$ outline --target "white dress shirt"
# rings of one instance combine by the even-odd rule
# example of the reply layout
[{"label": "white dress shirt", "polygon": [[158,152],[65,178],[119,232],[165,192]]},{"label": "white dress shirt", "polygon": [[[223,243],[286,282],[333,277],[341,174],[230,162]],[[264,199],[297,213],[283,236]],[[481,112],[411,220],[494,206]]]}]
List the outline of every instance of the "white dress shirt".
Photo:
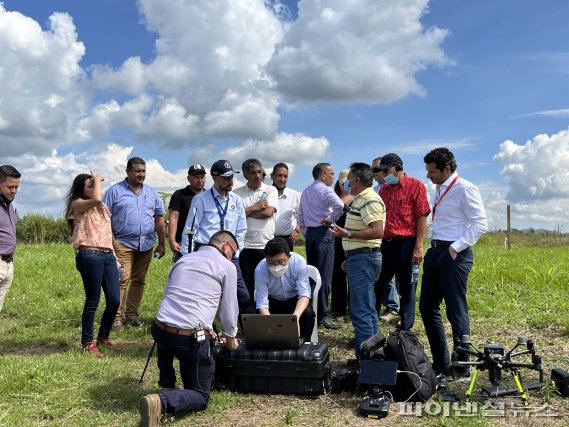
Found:
[{"label": "white dress shirt", "polygon": [[[244,244],[243,248],[252,249],[264,249],[267,242],[275,237],[275,214],[269,218],[259,219],[247,216],[247,231],[245,235]],[[247,184],[233,191],[243,200],[244,207],[247,208],[253,205],[262,199],[266,199],[269,206],[275,208],[278,212],[278,192],[276,188],[262,183],[258,189],[254,190],[250,189]]]},{"label": "white dress shirt", "polygon": [[459,252],[474,245],[482,234],[487,231],[487,220],[479,189],[474,184],[460,177],[446,194],[444,193],[457,175],[456,171],[438,188],[435,197],[436,208],[432,225],[432,240],[452,241],[452,246],[455,251]]},{"label": "white dress shirt", "polygon": [[278,208],[275,217],[275,236],[288,236],[293,233],[297,225],[297,219],[300,202],[300,194],[296,191],[287,187],[283,189],[283,194],[278,197]]}]

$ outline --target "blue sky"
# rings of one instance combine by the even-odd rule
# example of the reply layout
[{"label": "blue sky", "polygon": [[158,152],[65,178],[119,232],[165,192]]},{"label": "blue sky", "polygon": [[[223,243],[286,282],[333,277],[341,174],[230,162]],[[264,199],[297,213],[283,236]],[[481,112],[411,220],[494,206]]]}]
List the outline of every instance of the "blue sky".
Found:
[{"label": "blue sky", "polygon": [[188,163],[201,162],[208,166],[218,158],[228,158],[237,168],[246,157],[259,157],[268,170],[277,161],[289,162],[293,172],[288,186],[301,190],[311,182],[311,166],[320,161],[330,161],[337,172],[354,161],[367,161],[391,151],[403,157],[405,171],[427,183],[422,157],[436,146],[448,146],[457,156],[460,174],[480,186],[492,229],[505,228],[506,203],[512,204],[512,226],[519,228],[569,228],[569,107],[567,103],[569,67],[568,1],[498,1],[459,2],[448,0],[394,2],[379,0],[304,0],[300,3],[256,0],[178,2],[110,0],[91,2],[5,0],[0,8],[0,51],[9,53],[0,56],[0,162],[13,164],[24,173],[17,204],[21,213],[36,212],[60,215],[66,190],[75,174],[93,169],[107,176],[107,185],[123,178],[126,159],[135,154],[149,161],[147,182],[165,192],[184,186]]}]

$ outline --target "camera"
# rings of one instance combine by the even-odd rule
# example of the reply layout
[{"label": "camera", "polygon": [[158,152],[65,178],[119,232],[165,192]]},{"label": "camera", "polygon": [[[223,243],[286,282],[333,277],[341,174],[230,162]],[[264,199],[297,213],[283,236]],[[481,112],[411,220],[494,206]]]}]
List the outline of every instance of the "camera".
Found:
[{"label": "camera", "polygon": [[357,366],[349,366],[351,367],[342,368],[335,372],[331,380],[331,394],[338,394],[343,391],[350,392],[355,392],[358,384],[358,374],[359,374]]}]

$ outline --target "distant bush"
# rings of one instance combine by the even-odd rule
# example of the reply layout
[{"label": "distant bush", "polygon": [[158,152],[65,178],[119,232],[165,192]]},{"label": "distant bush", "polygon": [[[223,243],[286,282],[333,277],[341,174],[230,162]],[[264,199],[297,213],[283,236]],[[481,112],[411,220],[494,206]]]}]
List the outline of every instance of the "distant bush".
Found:
[{"label": "distant bush", "polygon": [[29,214],[18,220],[17,227],[17,239],[19,243],[39,244],[37,243],[71,243],[71,233],[66,222],[62,217],[57,219],[36,214]]}]

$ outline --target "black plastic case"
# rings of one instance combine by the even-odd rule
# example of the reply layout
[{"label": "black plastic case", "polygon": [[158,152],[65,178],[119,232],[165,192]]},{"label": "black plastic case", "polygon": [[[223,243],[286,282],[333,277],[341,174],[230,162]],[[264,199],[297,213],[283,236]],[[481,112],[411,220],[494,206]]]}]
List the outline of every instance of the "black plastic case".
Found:
[{"label": "black plastic case", "polygon": [[214,388],[247,393],[318,395],[329,391],[331,382],[330,356],[326,344],[320,343],[305,343],[297,349],[247,349],[245,345],[241,343],[236,351],[230,351],[218,344],[215,349],[216,360]]}]

